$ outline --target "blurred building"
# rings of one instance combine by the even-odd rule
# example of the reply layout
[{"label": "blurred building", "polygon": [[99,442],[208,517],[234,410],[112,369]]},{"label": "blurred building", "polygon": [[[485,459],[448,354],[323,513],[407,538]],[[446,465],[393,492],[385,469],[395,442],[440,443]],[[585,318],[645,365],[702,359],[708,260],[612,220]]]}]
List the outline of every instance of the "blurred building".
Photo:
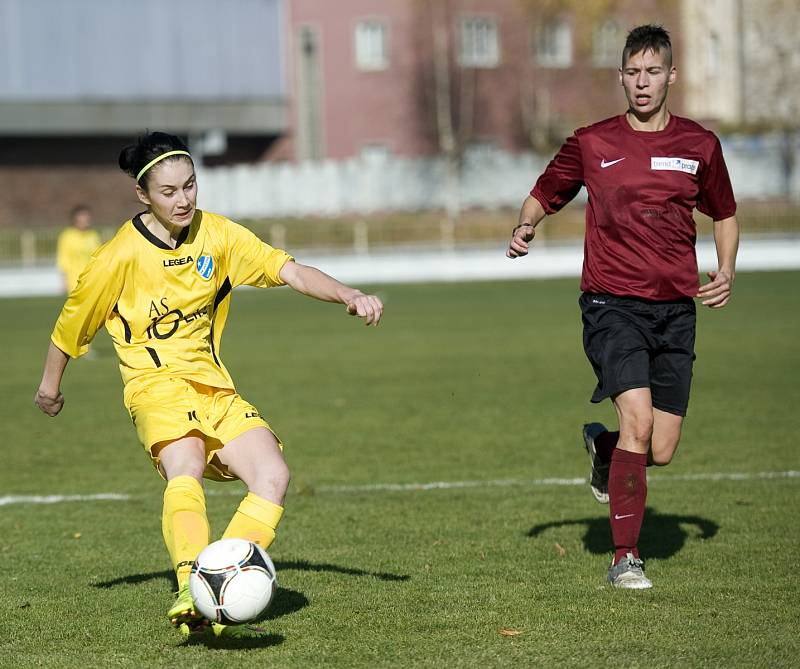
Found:
[{"label": "blurred building", "polygon": [[[468,146],[514,151],[553,147],[574,127],[618,113],[625,103],[616,75],[627,30],[644,21],[677,28],[679,15],[676,3],[656,0],[583,1],[499,0],[338,0],[334,3],[311,0],[287,0],[289,76],[291,83],[290,133],[273,156],[292,159],[346,158],[363,154],[428,155],[441,152],[450,140],[458,151]],[[673,103],[680,108],[681,91],[675,91]],[[680,30],[674,30],[676,42],[680,47]]]},{"label": "blurred building", "polygon": [[59,225],[77,201],[91,201],[99,222],[114,221],[137,210],[130,181],[115,166],[120,148],[147,128],[176,132],[189,139],[192,150],[208,163],[258,160],[271,143],[287,131],[283,0],[237,0],[225,3],[208,0],[68,0],[0,0],[0,180],[0,225],[42,224]]},{"label": "blurred building", "polygon": [[[387,159],[405,174],[440,168],[428,162],[424,168],[397,162],[442,156],[451,177],[469,157],[502,155],[510,167],[522,153],[533,151],[547,157],[572,129],[620,112],[625,104],[617,73],[627,30],[642,23],[661,23],[671,31],[679,79],[671,94],[670,109],[722,128],[796,127],[800,113],[800,52],[796,46],[800,15],[796,0],[303,0],[140,0],[134,4],[123,0],[0,0],[0,226],[60,225],[75,202],[90,201],[101,224],[115,222],[138,210],[130,181],[114,165],[121,146],[146,129],[168,130],[187,137],[198,164],[209,167],[256,163],[288,165],[360,160],[327,177],[323,166],[305,175],[302,167],[238,180],[228,200],[242,201],[241,189],[271,187],[304,191],[313,183],[354,182],[357,171],[370,172]],[[782,156],[787,193],[792,189],[792,150]],[[229,176],[222,175],[214,188],[223,193]],[[340,205],[312,207],[307,210],[341,211]],[[277,211],[307,211],[298,204]],[[245,207],[255,217],[265,206]],[[473,179],[486,181],[479,169]],[[760,165],[758,174],[773,174]]]},{"label": "blurred building", "polygon": [[800,47],[800,4],[795,0],[683,0],[681,27],[686,46],[681,65],[687,112],[697,117],[721,122],[732,129],[787,129],[800,127]]}]

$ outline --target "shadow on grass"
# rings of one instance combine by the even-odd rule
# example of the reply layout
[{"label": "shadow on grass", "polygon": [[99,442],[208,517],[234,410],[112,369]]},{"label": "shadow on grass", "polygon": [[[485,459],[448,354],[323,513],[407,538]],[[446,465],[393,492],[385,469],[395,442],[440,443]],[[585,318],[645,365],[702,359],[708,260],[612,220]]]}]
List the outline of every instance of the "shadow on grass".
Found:
[{"label": "shadow on grass", "polygon": [[[699,516],[663,514],[647,506],[639,542],[639,550],[643,558],[665,559],[674,556],[683,548],[687,539],[712,539],[717,533],[720,527],[716,522]],[[583,539],[585,549],[594,554],[605,554],[613,549],[608,516],[595,517],[569,520],[553,521],[536,525],[528,531],[527,536],[535,538],[550,529],[573,525],[585,526],[586,530]],[[686,526],[693,526],[697,531],[687,531]]]},{"label": "shadow on grass", "polygon": [[280,634],[265,634],[259,637],[243,639],[237,639],[221,638],[214,636],[213,632],[209,630],[202,633],[194,634],[189,637],[180,645],[181,647],[200,646],[204,646],[209,649],[226,650],[237,650],[256,649],[276,646],[282,643],[286,638]]},{"label": "shadow on grass", "polygon": [[370,577],[385,581],[406,581],[410,579],[410,575],[394,574],[383,572],[375,572],[354,568],[345,567],[324,563],[313,563],[303,560],[290,560],[288,561],[276,561],[275,565],[278,572],[289,570],[324,572],[332,572],[352,576],[363,576]]},{"label": "shadow on grass", "polygon": [[[182,646],[192,646],[203,645],[211,649],[237,650],[262,648],[279,645],[285,640],[284,635],[268,633],[256,638],[242,639],[217,638],[209,628],[202,632],[192,635],[183,642]],[[364,576],[386,581],[408,581],[410,576],[380,572],[375,572],[325,563],[313,563],[303,560],[275,561],[276,572],[295,570],[303,571],[330,572],[350,576]],[[303,593],[279,586],[275,598],[265,615],[255,623],[266,622],[298,611],[309,605],[309,600]],[[155,580],[169,581],[171,589],[177,589],[174,572],[170,570],[128,575],[106,581],[91,584],[94,588],[108,589],[123,585],[135,585]]]},{"label": "shadow on grass", "polygon": [[[301,592],[279,586],[274,599],[264,620],[277,618],[300,610],[309,604],[307,597]],[[153,580],[163,580],[172,582],[170,586],[173,590],[177,588],[173,571],[160,571],[134,575],[99,583],[91,584],[95,588],[107,589],[123,584],[134,585]]]},{"label": "shadow on grass", "polygon": [[283,643],[286,638],[281,634],[268,634],[250,639],[227,639],[214,636],[214,632],[208,631],[201,634],[193,634],[182,643],[180,647],[185,648],[192,646],[202,646],[218,650],[250,650],[258,648],[268,648],[271,646],[277,646]]},{"label": "shadow on grass", "polygon": [[[363,576],[370,577],[385,581],[406,581],[410,579],[409,575],[375,572],[325,563],[313,563],[303,560],[274,561],[277,573],[294,570],[302,571],[331,572],[351,576]],[[134,585],[148,581],[161,579],[171,581],[173,589],[177,588],[174,572],[169,570],[129,575],[106,581],[90,584],[96,588],[107,589],[122,585]]]}]

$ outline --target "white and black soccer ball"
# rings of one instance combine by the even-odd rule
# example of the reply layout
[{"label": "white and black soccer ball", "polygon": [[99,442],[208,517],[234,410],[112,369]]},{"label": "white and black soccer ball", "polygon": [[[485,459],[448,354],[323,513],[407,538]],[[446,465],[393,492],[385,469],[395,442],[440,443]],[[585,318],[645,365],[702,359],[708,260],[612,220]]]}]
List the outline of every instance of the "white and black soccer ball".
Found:
[{"label": "white and black soccer ball", "polygon": [[277,588],[275,567],[267,553],[257,545],[247,540],[230,538],[217,541],[207,546],[196,559],[190,575],[189,586],[196,610],[209,620],[224,624],[238,624],[254,620],[270,605]]}]

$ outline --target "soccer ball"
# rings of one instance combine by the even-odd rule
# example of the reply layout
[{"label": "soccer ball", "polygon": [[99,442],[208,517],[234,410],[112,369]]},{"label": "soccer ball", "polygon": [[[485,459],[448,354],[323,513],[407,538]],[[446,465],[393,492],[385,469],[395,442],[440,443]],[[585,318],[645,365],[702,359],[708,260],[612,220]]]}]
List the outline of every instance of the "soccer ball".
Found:
[{"label": "soccer ball", "polygon": [[277,589],[276,574],[274,565],[267,553],[257,545],[247,540],[230,538],[217,541],[207,546],[196,559],[190,575],[189,586],[196,610],[209,620],[224,624],[238,624],[253,620],[269,606]]}]

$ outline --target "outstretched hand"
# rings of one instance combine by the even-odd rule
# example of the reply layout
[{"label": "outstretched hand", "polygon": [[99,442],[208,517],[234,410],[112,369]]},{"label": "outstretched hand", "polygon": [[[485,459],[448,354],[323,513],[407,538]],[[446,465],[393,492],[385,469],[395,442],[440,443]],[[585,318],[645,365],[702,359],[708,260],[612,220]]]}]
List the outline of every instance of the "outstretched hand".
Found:
[{"label": "outstretched hand", "polygon": [[725,271],[711,271],[707,273],[711,281],[701,286],[696,296],[697,298],[702,299],[702,304],[711,308],[721,308],[725,306],[730,299],[733,281],[732,275]]},{"label": "outstretched hand", "polygon": [[506,256],[513,259],[519,257],[527,255],[529,250],[529,243],[535,236],[535,229],[533,225],[529,223],[522,223],[514,228],[509,246],[506,252]]},{"label": "outstretched hand", "polygon": [[383,312],[383,305],[380,299],[376,296],[359,293],[350,297],[346,303],[346,309],[348,314],[363,318],[366,326],[373,325],[378,326]]},{"label": "outstretched hand", "polygon": [[39,388],[36,393],[34,399],[35,404],[45,413],[52,417],[56,416],[61,410],[64,404],[64,399],[63,394],[57,390],[55,395],[46,392]]}]

